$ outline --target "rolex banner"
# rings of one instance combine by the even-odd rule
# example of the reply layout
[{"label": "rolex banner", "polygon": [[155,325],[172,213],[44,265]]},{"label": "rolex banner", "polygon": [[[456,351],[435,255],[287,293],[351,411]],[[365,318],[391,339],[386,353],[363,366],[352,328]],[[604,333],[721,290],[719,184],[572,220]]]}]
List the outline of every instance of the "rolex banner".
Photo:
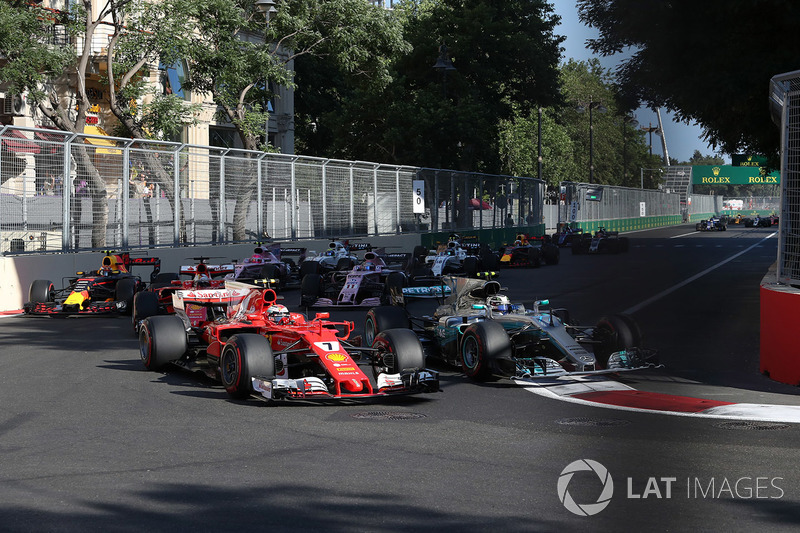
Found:
[{"label": "rolex banner", "polygon": [[780,184],[780,173],[776,171],[767,174],[762,167],[746,166],[716,165],[697,165],[692,167],[692,183],[696,185],[706,184],[714,185],[769,184]]}]

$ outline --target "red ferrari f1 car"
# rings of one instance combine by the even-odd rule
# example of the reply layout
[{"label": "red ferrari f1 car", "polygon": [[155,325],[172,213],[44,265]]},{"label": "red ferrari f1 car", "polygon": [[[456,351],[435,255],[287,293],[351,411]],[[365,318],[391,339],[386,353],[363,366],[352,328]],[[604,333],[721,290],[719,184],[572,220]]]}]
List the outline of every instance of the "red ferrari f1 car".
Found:
[{"label": "red ferrari f1 car", "polygon": [[[360,399],[439,391],[438,373],[424,368],[424,354],[418,338],[408,329],[387,330],[376,336],[369,348],[348,340],[354,326],[352,322],[329,321],[329,313],[318,313],[309,321],[302,313],[293,313],[278,302],[274,290],[230,284],[226,289],[179,290],[173,294],[174,315],[151,316],[143,321],[139,336],[141,359],[149,370],[160,370],[170,363],[193,371],[200,371],[222,382],[230,396],[241,400],[255,393],[268,400],[287,399]],[[373,367],[373,379],[369,378],[358,365],[364,360]]]},{"label": "red ferrari f1 car", "polygon": [[55,316],[81,315],[86,316],[117,313],[130,314],[135,294],[145,288],[145,284],[139,276],[135,276],[128,271],[133,266],[152,265],[151,281],[155,281],[159,276],[160,260],[155,257],[130,257],[129,253],[116,254],[107,251],[99,270],[77,271],[76,277],[68,278],[65,288],[56,289],[50,280],[35,280],[31,285],[29,291],[29,301],[24,304],[24,313],[32,315]]}]

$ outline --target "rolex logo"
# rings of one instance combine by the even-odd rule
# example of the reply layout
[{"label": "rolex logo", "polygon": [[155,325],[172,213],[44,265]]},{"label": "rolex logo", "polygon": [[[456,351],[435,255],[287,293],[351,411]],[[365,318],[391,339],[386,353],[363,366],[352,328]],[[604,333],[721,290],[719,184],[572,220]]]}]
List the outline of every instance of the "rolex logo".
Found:
[{"label": "rolex logo", "polygon": [[712,168],[712,172],[714,176],[718,176],[720,172],[720,168],[717,166],[716,166]]}]

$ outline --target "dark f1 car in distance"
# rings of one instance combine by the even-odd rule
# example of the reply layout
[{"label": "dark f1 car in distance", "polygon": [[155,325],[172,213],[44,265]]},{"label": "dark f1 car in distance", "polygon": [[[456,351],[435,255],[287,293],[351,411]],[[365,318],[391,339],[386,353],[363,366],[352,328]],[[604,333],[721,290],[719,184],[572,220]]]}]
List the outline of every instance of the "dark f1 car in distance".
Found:
[{"label": "dark f1 car in distance", "polygon": [[521,304],[512,304],[497,281],[465,278],[447,278],[453,286],[453,292],[432,316],[410,317],[404,308],[392,306],[375,307],[368,312],[365,322],[365,340],[369,342],[384,329],[409,327],[419,335],[427,355],[439,358],[454,366],[460,366],[467,376],[479,380],[497,376],[526,379],[548,376],[616,372],[654,366],[656,352],[641,347],[641,333],[633,319],[625,315],[609,315],[600,319],[595,326],[574,325],[567,310],[549,308],[548,300],[538,300],[530,310]]},{"label": "dark f1 car in distance", "polygon": [[[233,264],[233,272],[226,275],[226,279],[244,283],[251,283],[257,279],[273,279],[278,280],[275,286],[276,289],[283,289],[290,285],[298,286],[301,279],[298,264],[304,262],[306,255],[306,249],[297,247],[283,247],[279,244],[275,244],[269,247],[258,245],[251,256]],[[287,256],[298,256],[298,262]]]},{"label": "dark f1 car in distance", "polygon": [[551,242],[560,247],[571,246],[576,242],[581,240],[583,236],[583,228],[574,228],[565,224],[559,230],[551,236]]},{"label": "dark f1 car in distance", "polygon": [[26,314],[49,316],[64,316],[75,315],[90,316],[108,314],[130,314],[135,294],[144,289],[146,285],[139,276],[134,275],[128,271],[132,266],[152,266],[150,278],[152,283],[158,279],[161,261],[156,257],[131,257],[128,252],[118,254],[108,251],[102,260],[100,270],[77,271],[75,277],[65,278],[65,287],[57,290],[51,280],[36,280],[30,285],[28,302],[25,303],[23,309]]},{"label": "dark f1 car in distance", "polygon": [[539,268],[542,264],[553,265],[558,264],[560,257],[560,251],[559,247],[551,242],[549,238],[545,237],[533,237],[527,234],[521,233],[516,235],[514,243],[500,248],[499,253],[500,257],[499,264],[502,267],[530,267]]},{"label": "dark f1 car in distance", "polygon": [[582,233],[579,239],[573,239],[572,248],[573,255],[584,254],[613,253],[620,253],[629,251],[629,242],[627,237],[620,236],[618,231],[607,231],[605,228],[601,227],[593,233]]},{"label": "dark f1 car in distance", "polygon": [[726,231],[728,225],[718,217],[714,216],[706,220],[702,220],[695,225],[696,231]]},{"label": "dark f1 car in distance", "polygon": [[[148,370],[161,370],[170,363],[191,371],[198,371],[222,382],[230,396],[241,400],[255,394],[268,400],[289,399],[363,399],[439,391],[438,373],[424,369],[424,356],[419,340],[409,329],[387,330],[374,337],[370,346],[361,346],[349,341],[354,323],[330,321],[328,313],[318,313],[310,321],[302,313],[293,313],[277,302],[275,291],[234,284],[228,288],[177,291],[173,295],[175,314],[149,317],[141,325],[139,338],[141,358]],[[369,379],[358,366],[364,361],[373,367],[373,380]]]},{"label": "dark f1 car in distance", "polygon": [[498,256],[485,244],[481,244],[476,240],[462,237],[458,234],[453,233],[448,236],[448,243],[439,246],[434,251],[418,245],[414,250],[413,256],[422,266],[430,269],[432,275],[437,277],[450,274],[463,274],[467,276],[475,276],[477,272],[485,270],[495,270],[498,265]]}]

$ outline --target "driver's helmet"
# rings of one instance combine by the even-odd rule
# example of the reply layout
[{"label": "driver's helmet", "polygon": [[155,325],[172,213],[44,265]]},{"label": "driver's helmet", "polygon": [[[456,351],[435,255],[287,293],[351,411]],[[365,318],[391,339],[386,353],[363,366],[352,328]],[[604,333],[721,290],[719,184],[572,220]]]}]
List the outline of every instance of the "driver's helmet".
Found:
[{"label": "driver's helmet", "polygon": [[522,240],[520,239],[516,239],[514,243],[515,246],[522,246]]},{"label": "driver's helmet", "polygon": [[508,297],[504,295],[496,295],[490,296],[487,300],[487,305],[491,308],[493,313],[505,314],[511,311],[511,303]]},{"label": "driver's helmet", "polygon": [[268,315],[270,319],[277,322],[285,318],[289,318],[290,314],[288,308],[281,304],[272,304],[268,309]]}]

